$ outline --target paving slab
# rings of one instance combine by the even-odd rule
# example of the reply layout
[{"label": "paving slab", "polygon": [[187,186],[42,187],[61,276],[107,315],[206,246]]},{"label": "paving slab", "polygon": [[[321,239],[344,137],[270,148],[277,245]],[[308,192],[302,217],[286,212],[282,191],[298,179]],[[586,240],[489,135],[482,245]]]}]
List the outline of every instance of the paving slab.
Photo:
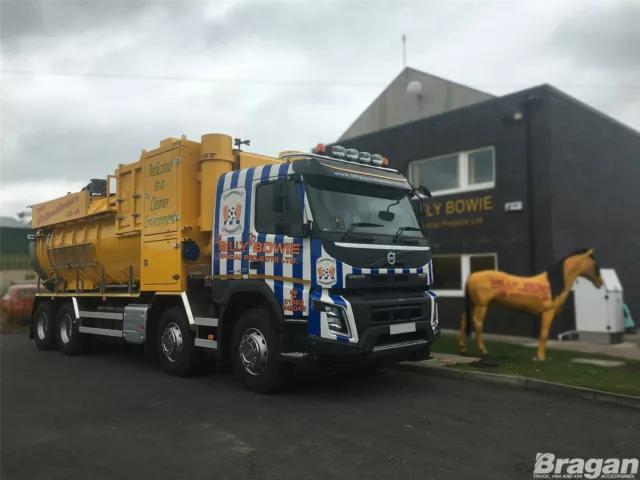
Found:
[{"label": "paving slab", "polygon": [[576,358],[571,360],[572,363],[576,363],[589,364],[604,367],[617,367],[625,365],[626,362],[622,361],[610,360],[606,360],[586,358]]}]

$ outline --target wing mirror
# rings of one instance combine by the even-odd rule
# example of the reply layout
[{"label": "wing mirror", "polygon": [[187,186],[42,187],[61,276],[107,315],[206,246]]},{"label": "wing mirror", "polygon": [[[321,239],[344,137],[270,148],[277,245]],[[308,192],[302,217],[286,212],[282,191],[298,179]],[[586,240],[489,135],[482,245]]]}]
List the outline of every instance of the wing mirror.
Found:
[{"label": "wing mirror", "polygon": [[394,221],[395,215],[393,212],[382,210],[378,212],[378,218],[383,221],[388,222]]},{"label": "wing mirror", "polygon": [[308,222],[303,224],[302,223],[300,236],[303,238],[306,238],[310,236],[312,229],[312,222]]},{"label": "wing mirror", "polygon": [[427,187],[423,186],[419,186],[417,189],[418,192],[423,195],[429,198],[432,198],[432,195],[430,191]]}]

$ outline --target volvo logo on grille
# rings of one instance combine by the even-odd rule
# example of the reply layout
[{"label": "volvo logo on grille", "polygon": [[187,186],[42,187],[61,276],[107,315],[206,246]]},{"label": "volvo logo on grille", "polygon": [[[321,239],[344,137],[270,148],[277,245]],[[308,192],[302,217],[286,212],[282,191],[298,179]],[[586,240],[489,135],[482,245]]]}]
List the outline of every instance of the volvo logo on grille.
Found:
[{"label": "volvo logo on grille", "polygon": [[396,260],[396,256],[395,252],[392,251],[387,253],[387,259],[389,264],[392,265],[394,264]]}]

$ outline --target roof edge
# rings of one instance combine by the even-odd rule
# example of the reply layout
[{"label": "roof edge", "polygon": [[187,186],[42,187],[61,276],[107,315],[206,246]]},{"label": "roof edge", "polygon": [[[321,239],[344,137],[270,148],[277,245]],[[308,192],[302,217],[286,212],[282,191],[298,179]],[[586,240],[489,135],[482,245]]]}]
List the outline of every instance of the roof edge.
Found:
[{"label": "roof edge", "polygon": [[380,99],[393,83],[395,83],[402,75],[406,75],[410,71],[418,74],[427,76],[440,81],[449,83],[453,85],[473,91],[480,94],[488,96],[492,98],[500,98],[495,95],[448,79],[407,66],[401,70],[401,72],[392,79],[386,86],[366,107],[358,116],[343,132],[335,141],[340,141],[344,139],[344,135],[360,120],[371,107],[374,104]]},{"label": "roof edge", "polygon": [[609,115],[570,95],[559,89],[549,84],[543,84],[541,87],[545,88],[549,93],[556,96],[598,116],[617,125],[639,137],[640,137],[640,131],[637,130],[621,121],[616,119]]}]

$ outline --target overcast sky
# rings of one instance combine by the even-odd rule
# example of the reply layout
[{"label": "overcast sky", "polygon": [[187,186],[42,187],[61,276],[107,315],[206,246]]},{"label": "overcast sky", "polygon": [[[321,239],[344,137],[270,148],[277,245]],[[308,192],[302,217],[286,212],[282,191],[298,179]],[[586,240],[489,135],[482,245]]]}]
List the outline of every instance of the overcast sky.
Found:
[{"label": "overcast sky", "polygon": [[202,133],[219,132],[250,139],[252,152],[272,155],[291,149],[308,150],[317,143],[335,141],[402,69],[401,34],[407,34],[407,65],[498,95],[547,82],[640,131],[640,1],[596,1],[376,0],[244,1],[108,0],[67,1],[1,0],[1,68],[0,115],[2,120],[0,187],[0,215],[13,215],[30,204],[80,189],[91,178],[103,178],[120,164],[137,161],[142,149],[153,149],[162,138],[184,134],[197,141]]}]

